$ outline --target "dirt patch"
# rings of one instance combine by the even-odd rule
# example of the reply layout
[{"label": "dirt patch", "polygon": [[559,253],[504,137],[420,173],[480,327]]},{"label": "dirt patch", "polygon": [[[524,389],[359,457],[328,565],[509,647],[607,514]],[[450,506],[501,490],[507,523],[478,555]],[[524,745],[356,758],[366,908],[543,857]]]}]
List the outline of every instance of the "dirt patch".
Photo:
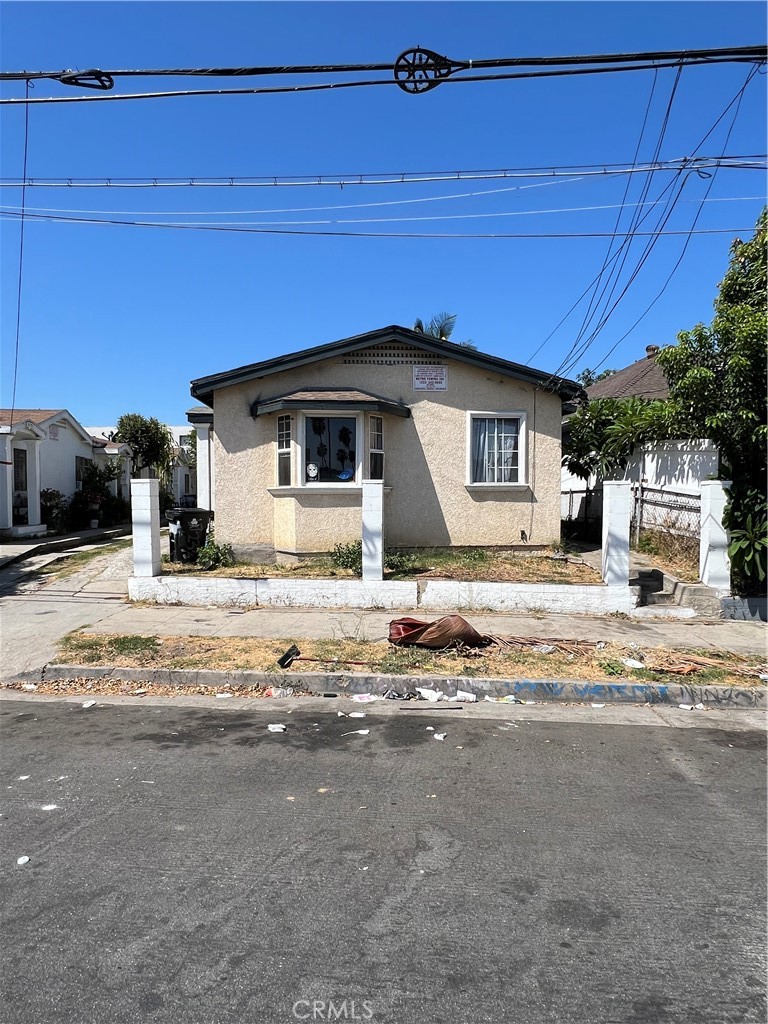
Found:
[{"label": "dirt patch", "polygon": [[[640,682],[683,682],[746,686],[764,686],[758,675],[766,669],[757,657],[748,658],[726,652],[690,652],[693,671],[670,671],[686,665],[686,652],[658,647],[639,649],[610,643],[601,648],[585,645],[569,653],[558,649],[545,653],[528,648],[514,649],[492,645],[477,649],[462,648],[437,651],[413,647],[396,647],[384,641],[342,640],[299,640],[292,638],[176,637],[90,634],[76,631],[60,641],[58,663],[133,668],[250,671],[274,674],[276,683],[300,672],[343,672],[347,674],[370,674],[471,677],[505,679],[542,679],[563,678],[596,681],[611,679]],[[276,661],[296,642],[302,654],[287,670],[279,668]],[[636,670],[624,664],[627,659],[641,660],[644,667]]]}]

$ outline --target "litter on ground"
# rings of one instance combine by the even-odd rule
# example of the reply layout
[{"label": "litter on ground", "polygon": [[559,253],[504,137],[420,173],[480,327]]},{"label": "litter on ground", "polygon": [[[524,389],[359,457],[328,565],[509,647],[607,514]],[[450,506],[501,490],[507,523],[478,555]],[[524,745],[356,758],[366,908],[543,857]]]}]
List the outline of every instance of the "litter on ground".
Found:
[{"label": "litter on ground", "polygon": [[85,709],[91,708],[91,707],[95,706],[97,702],[94,700],[88,700],[81,705]]},{"label": "litter on ground", "polygon": [[348,717],[353,718],[361,718],[366,717],[366,713],[364,712],[350,712],[348,716]]},{"label": "litter on ground", "polygon": [[352,694],[352,700],[361,703],[366,703],[375,701],[379,698],[376,695],[368,693],[363,694]]},{"label": "litter on ground", "polygon": [[370,730],[368,729],[362,729],[358,730],[355,730],[344,733],[342,736],[356,735],[362,735],[364,736],[369,734]]},{"label": "litter on ground", "polygon": [[286,731],[286,726],[283,724],[268,724],[267,728],[269,732],[276,733],[281,733]]},{"label": "litter on ground", "polygon": [[444,741],[446,737],[447,733],[438,733],[436,732],[433,737],[435,740]]},{"label": "litter on ground", "polygon": [[22,856],[17,859],[17,866],[23,866],[30,862],[30,856]]},{"label": "litter on ground", "polygon": [[477,702],[477,694],[461,690],[457,690],[456,696],[455,700],[462,702]]},{"label": "litter on ground", "polygon": [[233,694],[228,692],[220,692],[215,694],[217,699],[229,698],[233,697]]}]

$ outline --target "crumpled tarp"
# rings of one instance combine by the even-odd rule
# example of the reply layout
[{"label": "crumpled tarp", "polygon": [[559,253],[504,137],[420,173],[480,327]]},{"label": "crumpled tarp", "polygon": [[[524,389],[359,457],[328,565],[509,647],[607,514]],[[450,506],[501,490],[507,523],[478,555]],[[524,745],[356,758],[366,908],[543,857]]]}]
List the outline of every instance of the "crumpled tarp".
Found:
[{"label": "crumpled tarp", "polygon": [[455,644],[461,644],[468,647],[482,647],[492,642],[490,637],[479,633],[468,621],[458,614],[454,614],[443,617],[432,623],[407,617],[392,620],[389,624],[389,642],[398,646],[417,646],[435,649],[442,649]]}]

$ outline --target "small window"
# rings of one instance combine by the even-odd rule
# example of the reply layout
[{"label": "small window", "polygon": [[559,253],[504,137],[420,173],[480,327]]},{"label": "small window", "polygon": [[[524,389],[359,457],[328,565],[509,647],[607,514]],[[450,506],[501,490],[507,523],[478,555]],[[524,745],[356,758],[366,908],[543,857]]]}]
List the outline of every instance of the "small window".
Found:
[{"label": "small window", "polygon": [[90,461],[86,458],[77,456],[75,458],[75,488],[77,491],[81,491],[83,486],[84,472],[86,467]]},{"label": "small window", "polygon": [[277,478],[278,486],[290,486],[291,482],[291,417],[287,415],[277,417]]},{"label": "small window", "polygon": [[307,416],[305,431],[305,482],[310,483],[353,483],[356,471],[356,440],[357,426],[356,419],[352,417],[317,417]]},{"label": "small window", "polygon": [[179,447],[191,447],[191,436],[187,434],[188,435],[180,435],[179,440]]},{"label": "small window", "polygon": [[383,432],[383,416],[371,416],[369,423],[370,436],[369,445],[369,480],[384,480],[384,455]]},{"label": "small window", "polygon": [[521,422],[519,417],[496,417],[472,416],[471,424],[470,482],[477,484],[507,484],[520,482],[520,428]]}]

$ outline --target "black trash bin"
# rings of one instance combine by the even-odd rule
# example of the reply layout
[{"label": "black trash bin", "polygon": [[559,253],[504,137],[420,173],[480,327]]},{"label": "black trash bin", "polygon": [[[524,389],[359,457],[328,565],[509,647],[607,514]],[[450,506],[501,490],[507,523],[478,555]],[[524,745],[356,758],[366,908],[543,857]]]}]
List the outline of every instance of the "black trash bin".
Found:
[{"label": "black trash bin", "polygon": [[176,507],[166,511],[165,515],[169,525],[170,551],[170,561],[191,564],[196,563],[198,550],[205,545],[209,526],[213,519],[213,511],[200,508],[182,508]]}]

